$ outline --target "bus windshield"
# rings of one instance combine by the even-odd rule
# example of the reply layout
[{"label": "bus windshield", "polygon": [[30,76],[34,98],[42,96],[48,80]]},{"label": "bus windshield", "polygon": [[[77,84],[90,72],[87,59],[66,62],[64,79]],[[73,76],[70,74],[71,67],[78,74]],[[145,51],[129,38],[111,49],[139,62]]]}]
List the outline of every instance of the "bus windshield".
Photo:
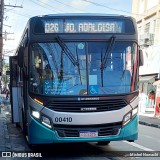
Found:
[{"label": "bus windshield", "polygon": [[[116,94],[120,94],[127,93],[131,92],[131,89],[133,76],[138,76],[138,71],[135,71],[136,59],[137,51],[138,47],[136,42],[116,41],[111,45],[112,42],[108,41],[90,42],[81,41],[83,42],[64,42],[58,41],[50,43],[32,43],[30,47],[29,76],[29,91],[38,94],[51,96],[54,95],[93,95]],[[136,90],[138,81],[136,80],[134,83],[134,90]]]}]

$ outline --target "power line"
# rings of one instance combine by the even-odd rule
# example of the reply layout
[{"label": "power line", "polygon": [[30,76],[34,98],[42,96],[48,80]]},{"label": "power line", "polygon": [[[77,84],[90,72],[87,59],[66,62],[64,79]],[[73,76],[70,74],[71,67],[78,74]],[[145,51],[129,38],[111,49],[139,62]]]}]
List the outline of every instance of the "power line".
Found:
[{"label": "power line", "polygon": [[76,10],[85,11],[80,9],[79,9],[75,7],[74,7],[71,5],[61,2],[58,0],[53,0],[64,6],[67,6]]},{"label": "power line", "polygon": [[136,15],[145,16],[147,15],[136,14],[138,13],[133,13],[123,10],[112,8],[102,4],[94,2],[87,0],[81,0],[84,1],[97,6],[106,8],[112,10],[118,11],[126,13],[133,15]]},{"label": "power line", "polygon": [[32,15],[27,15],[15,12],[16,11],[10,11],[10,12],[15,14],[21,16],[28,18],[32,17],[30,16]]},{"label": "power line", "polygon": [[3,5],[6,7],[13,7],[20,8],[24,8],[22,6],[10,5]]},{"label": "power line", "polygon": [[[52,6],[48,4],[38,0],[39,2],[40,3],[41,3],[51,8],[55,8],[57,10],[57,8]],[[59,9],[58,10],[61,12],[63,12],[63,10]],[[47,7],[47,9],[48,9],[48,8]],[[59,12],[57,12],[57,13],[58,13]]]},{"label": "power line", "polygon": [[40,4],[36,2],[35,2],[32,0],[31,1],[31,2],[37,5],[43,7],[41,8],[45,8],[51,11],[53,11],[57,13],[60,13],[55,10],[44,7],[45,6]]},{"label": "power line", "polygon": [[[5,13],[10,11],[16,8],[23,8],[22,4],[21,6],[17,6],[16,4],[14,5],[9,5],[11,4],[7,5],[4,5],[4,7],[8,7],[12,7],[12,9],[9,9],[5,11]],[[17,1],[16,2],[17,4]],[[5,8],[5,9],[6,9],[7,8]]]},{"label": "power line", "polygon": [[3,24],[3,26],[9,27],[13,27],[8,25]]},{"label": "power line", "polygon": [[12,53],[16,51],[16,49],[12,49],[14,50],[5,51],[4,50],[3,55],[7,55]]}]

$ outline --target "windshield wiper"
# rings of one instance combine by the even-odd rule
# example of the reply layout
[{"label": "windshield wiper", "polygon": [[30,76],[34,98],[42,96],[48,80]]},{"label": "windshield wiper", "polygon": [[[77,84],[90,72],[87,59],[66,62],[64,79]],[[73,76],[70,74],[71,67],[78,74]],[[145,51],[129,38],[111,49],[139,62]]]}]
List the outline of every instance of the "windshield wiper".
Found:
[{"label": "windshield wiper", "polygon": [[109,44],[105,52],[105,54],[102,60],[101,68],[102,70],[107,67],[107,64],[108,60],[107,62],[109,54],[111,53],[115,42],[115,38],[117,37],[112,36]]},{"label": "windshield wiper", "polygon": [[110,40],[110,42],[105,52],[104,57],[103,57],[101,52],[101,56],[101,67],[100,65],[101,73],[101,78],[102,88],[103,86],[103,72],[104,68],[108,67],[107,66],[107,64],[108,60],[107,62],[109,54],[111,53],[115,42],[115,38],[117,37],[113,36],[112,36]]},{"label": "windshield wiper", "polygon": [[70,60],[74,66],[78,66],[80,64],[78,62],[72,53],[67,46],[59,36],[57,36],[56,39],[58,43],[62,49],[62,50]]},{"label": "windshield wiper", "polygon": [[[82,79],[80,69],[79,62],[78,65],[78,73],[80,78],[80,82],[82,86]],[[76,46],[76,51],[77,61],[79,59],[78,54],[77,48]]]},{"label": "windshield wiper", "polygon": [[[75,57],[72,53],[68,47],[58,35],[56,38],[56,39],[58,43],[62,49],[62,53],[60,54],[63,54],[63,51],[70,60],[73,65],[78,67],[78,72],[80,77],[80,81],[82,85],[81,73],[80,72],[80,68],[78,60],[78,54],[77,49],[76,47],[76,52],[77,60]],[[63,78],[63,71],[62,73],[63,67],[63,65],[61,65],[61,75]],[[62,55],[61,58],[62,60]]]}]

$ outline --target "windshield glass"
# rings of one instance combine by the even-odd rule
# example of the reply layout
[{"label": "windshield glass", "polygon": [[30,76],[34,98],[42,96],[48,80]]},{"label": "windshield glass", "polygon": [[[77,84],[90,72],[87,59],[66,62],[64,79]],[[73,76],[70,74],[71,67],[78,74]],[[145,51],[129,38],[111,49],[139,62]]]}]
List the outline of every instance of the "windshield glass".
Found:
[{"label": "windshield glass", "polygon": [[113,94],[117,94],[128,93],[132,91],[137,89],[138,77],[137,75],[138,71],[136,63],[137,44],[132,42],[115,42],[108,52],[108,48],[112,42],[69,42],[39,43],[35,43],[31,44],[30,69],[30,82],[29,87],[30,91],[38,94],[49,95],[94,95]]}]

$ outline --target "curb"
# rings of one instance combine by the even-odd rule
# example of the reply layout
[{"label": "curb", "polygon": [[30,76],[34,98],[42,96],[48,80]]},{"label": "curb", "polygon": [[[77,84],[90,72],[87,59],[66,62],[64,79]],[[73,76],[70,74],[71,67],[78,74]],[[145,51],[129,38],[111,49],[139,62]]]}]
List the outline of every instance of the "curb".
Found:
[{"label": "curb", "polygon": [[160,125],[148,123],[147,122],[139,121],[139,124],[148,126],[158,128],[160,128]]}]

